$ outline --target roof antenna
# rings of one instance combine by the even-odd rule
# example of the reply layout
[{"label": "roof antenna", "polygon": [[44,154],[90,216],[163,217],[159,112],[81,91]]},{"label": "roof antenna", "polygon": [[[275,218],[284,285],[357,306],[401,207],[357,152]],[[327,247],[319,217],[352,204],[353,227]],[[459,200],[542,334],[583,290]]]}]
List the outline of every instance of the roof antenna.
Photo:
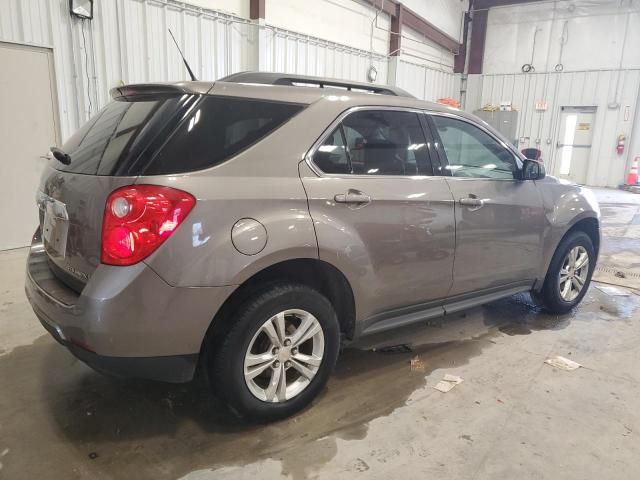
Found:
[{"label": "roof antenna", "polygon": [[197,79],[194,74],[189,65],[172,32],[170,28],[168,30],[178,50],[187,69],[192,81],[197,81]]}]

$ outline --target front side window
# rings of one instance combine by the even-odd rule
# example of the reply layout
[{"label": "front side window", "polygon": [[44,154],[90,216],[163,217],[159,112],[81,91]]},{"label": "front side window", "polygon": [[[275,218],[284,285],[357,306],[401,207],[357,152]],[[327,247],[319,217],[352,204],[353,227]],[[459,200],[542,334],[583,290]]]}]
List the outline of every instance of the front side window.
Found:
[{"label": "front side window", "polygon": [[488,134],[479,128],[467,122],[448,117],[433,115],[432,118],[442,143],[448,162],[447,168],[451,171],[452,176],[457,177],[485,178],[490,179],[513,179],[516,171],[516,166],[513,154],[505,148]]},{"label": "front side window", "polygon": [[384,110],[365,110],[352,113],[345,118],[340,126],[335,129],[317,150],[313,159],[317,167],[325,173],[335,174],[346,173],[361,175],[433,175],[431,164],[429,160],[427,144],[417,113],[412,112]]}]

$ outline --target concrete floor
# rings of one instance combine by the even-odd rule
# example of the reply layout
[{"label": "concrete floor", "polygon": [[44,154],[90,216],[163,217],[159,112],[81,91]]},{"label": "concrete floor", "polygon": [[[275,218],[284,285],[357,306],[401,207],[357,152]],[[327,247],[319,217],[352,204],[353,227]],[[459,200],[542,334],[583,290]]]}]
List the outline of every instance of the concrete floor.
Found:
[{"label": "concrete floor", "polygon": [[[105,378],[84,366],[46,335],[30,310],[23,293],[24,249],[0,254],[0,478],[95,479],[122,478],[150,479],[340,478],[589,479],[640,479],[640,299],[632,288],[640,288],[640,196],[611,190],[599,190],[606,236],[596,279],[628,287],[629,297],[609,297],[593,284],[583,304],[573,313],[559,317],[540,314],[525,295],[473,309],[445,321],[439,320],[371,339],[345,351],[326,390],[308,410],[289,420],[263,427],[243,427],[223,413],[201,385],[176,386]],[[585,367],[571,372],[551,368],[543,361],[558,354],[582,363]],[[448,372],[463,377],[465,381],[444,395],[432,387]],[[391,353],[379,347],[409,343],[412,352]],[[418,356],[418,368],[410,369],[410,360]]]}]

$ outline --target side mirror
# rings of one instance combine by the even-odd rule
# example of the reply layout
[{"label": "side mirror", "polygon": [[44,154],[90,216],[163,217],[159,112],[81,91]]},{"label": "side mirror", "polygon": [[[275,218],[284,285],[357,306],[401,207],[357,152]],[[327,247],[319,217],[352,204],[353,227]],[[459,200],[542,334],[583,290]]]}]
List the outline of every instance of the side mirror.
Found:
[{"label": "side mirror", "polygon": [[537,161],[529,159],[525,159],[523,162],[523,166],[521,172],[521,180],[541,180],[546,176],[546,172],[543,164]]}]

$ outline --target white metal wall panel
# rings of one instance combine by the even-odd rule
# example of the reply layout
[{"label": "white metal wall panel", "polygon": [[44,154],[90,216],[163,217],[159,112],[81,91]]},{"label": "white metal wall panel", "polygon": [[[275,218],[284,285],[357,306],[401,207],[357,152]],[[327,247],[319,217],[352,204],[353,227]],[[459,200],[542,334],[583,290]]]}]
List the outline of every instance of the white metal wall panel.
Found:
[{"label": "white metal wall panel", "polygon": [[366,82],[368,69],[372,64],[377,70],[378,74],[376,83],[385,83],[387,78],[387,60],[385,56],[379,55],[333,42],[268,25],[261,28],[261,41],[264,47],[260,60],[260,70],[322,76]]},{"label": "white metal wall panel", "polygon": [[400,60],[399,65],[397,81],[398,86],[406,90],[422,100],[435,101],[444,97],[459,99],[459,94],[460,76],[449,71],[438,69],[425,65],[421,65],[409,62],[405,60]]},{"label": "white metal wall panel", "polygon": [[[561,106],[597,106],[593,140],[587,176],[588,185],[617,187],[624,180],[629,163],[632,159],[628,148],[623,155],[618,155],[615,150],[618,135],[623,134],[630,139],[640,84],[640,70],[602,70],[558,73],[468,75],[466,109],[472,111],[488,104],[498,105],[500,101],[510,101],[519,113],[518,128],[519,148],[539,148],[550,173],[556,172],[558,164],[557,152],[559,112]],[[547,101],[547,111],[535,111],[535,101]],[[618,103],[620,108],[608,108],[611,103]]]},{"label": "white metal wall panel", "polygon": [[93,21],[84,21],[70,18],[68,0],[0,0],[0,41],[35,45],[53,48],[60,116],[61,137],[65,139],[109,100],[108,89],[126,83],[179,80],[189,78],[166,29],[171,28],[190,62],[195,73],[200,79],[211,80],[248,68],[251,34],[254,28],[248,20],[170,0],[112,0],[95,2]]}]

